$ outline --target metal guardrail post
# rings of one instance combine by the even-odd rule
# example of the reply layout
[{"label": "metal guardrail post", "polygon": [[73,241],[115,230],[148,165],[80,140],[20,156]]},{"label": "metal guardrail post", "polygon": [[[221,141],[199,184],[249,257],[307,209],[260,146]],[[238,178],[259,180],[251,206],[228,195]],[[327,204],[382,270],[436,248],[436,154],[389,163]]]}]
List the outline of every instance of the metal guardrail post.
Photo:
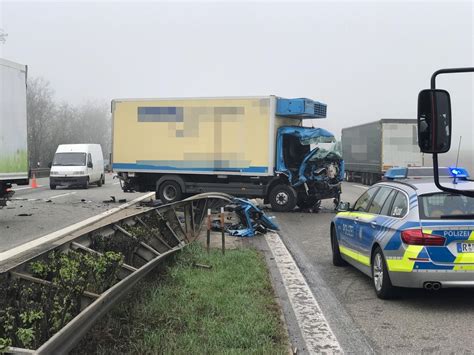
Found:
[{"label": "metal guardrail post", "polygon": [[220,217],[221,227],[222,248],[222,254],[225,255],[225,228],[224,207],[221,207]]},{"label": "metal guardrail post", "polygon": [[211,224],[211,209],[208,209],[207,212],[207,237],[206,246],[207,252],[209,255],[210,249],[210,242]]}]

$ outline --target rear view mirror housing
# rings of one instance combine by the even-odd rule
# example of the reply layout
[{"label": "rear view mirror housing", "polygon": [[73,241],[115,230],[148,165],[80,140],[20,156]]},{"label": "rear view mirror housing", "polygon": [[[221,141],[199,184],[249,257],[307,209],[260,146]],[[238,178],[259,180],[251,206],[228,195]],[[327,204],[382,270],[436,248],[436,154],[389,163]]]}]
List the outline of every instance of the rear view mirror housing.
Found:
[{"label": "rear view mirror housing", "polygon": [[93,164],[90,160],[87,164],[88,169],[89,168],[93,168]]},{"label": "rear view mirror housing", "polygon": [[417,118],[418,124],[418,142],[421,152],[426,153],[445,153],[450,150],[451,142],[451,133],[452,129],[451,122],[451,110],[450,95],[446,90],[434,89],[427,89],[420,92],[418,98],[418,114]]},{"label": "rear view mirror housing", "polygon": [[336,210],[338,211],[336,212],[344,212],[349,211],[351,210],[349,202],[345,202],[341,201],[338,205]]}]

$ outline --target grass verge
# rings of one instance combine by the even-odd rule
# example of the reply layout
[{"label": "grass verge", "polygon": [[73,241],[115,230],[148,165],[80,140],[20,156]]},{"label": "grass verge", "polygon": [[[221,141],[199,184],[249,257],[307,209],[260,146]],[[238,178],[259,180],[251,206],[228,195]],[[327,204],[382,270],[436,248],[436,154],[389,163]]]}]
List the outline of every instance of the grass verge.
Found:
[{"label": "grass verge", "polygon": [[[264,260],[258,252],[252,249],[227,250],[224,257],[216,250],[207,255],[203,247],[195,243],[176,256],[162,275],[154,275],[141,282],[127,299],[117,306],[100,323],[96,325],[76,348],[74,353],[87,353],[106,354],[119,353],[202,354],[207,353],[230,354],[252,353],[279,354],[288,354],[287,336],[280,319],[280,312],[276,302]],[[195,263],[211,265],[212,269],[194,267]]]}]

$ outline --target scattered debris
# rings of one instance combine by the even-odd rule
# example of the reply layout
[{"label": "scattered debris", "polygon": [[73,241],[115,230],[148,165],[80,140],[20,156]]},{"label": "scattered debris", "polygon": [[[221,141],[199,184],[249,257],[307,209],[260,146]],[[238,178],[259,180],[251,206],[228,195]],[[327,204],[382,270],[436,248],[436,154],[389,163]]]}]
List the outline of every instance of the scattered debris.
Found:
[{"label": "scattered debris", "polygon": [[163,203],[158,199],[154,200],[142,201],[139,203],[140,206],[145,207],[157,207],[162,205]]},{"label": "scattered debris", "polygon": [[196,263],[193,263],[193,266],[198,268],[211,269],[212,269],[212,265],[208,265]]},{"label": "scattered debris", "polygon": [[30,213],[22,213],[17,215],[17,216],[24,217],[31,216],[34,214]]},{"label": "scattered debris", "polygon": [[103,203],[115,203],[116,201],[116,200],[115,196],[110,196],[111,199],[109,200],[104,200]]},{"label": "scattered debris", "polygon": [[127,202],[127,199],[119,199],[118,201],[119,203],[123,203]]},{"label": "scattered debris", "polygon": [[234,198],[232,204],[226,206],[226,210],[234,213],[239,217],[240,221],[239,223],[231,225],[227,230],[228,233],[233,236],[246,237],[253,237],[258,233],[265,234],[268,229],[273,230],[279,230],[279,227],[273,222],[271,217],[269,217],[260,209],[248,200],[240,198]]}]

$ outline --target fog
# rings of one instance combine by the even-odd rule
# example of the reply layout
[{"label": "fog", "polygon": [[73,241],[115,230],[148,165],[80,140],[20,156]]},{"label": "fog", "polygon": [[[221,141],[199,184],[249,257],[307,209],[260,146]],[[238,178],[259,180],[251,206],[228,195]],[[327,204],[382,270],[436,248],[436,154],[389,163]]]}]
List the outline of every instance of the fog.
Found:
[{"label": "fog", "polygon": [[[8,34],[6,42],[0,45],[0,57],[29,65],[29,75],[49,80],[57,98],[75,104],[91,100],[109,102],[112,98],[276,95],[286,97],[308,97],[328,104],[328,119],[312,122],[339,135],[342,128],[383,118],[415,118],[418,91],[429,86],[431,72],[444,67],[473,66],[474,6],[470,1],[420,2],[244,2],[240,3],[224,2],[127,2],[18,2],[0,1],[0,25]],[[451,91],[454,123],[452,151],[441,157],[441,164],[454,165],[459,136],[463,136],[460,163],[474,171],[473,146],[474,88],[472,76],[465,74],[440,77],[437,86]]]}]

